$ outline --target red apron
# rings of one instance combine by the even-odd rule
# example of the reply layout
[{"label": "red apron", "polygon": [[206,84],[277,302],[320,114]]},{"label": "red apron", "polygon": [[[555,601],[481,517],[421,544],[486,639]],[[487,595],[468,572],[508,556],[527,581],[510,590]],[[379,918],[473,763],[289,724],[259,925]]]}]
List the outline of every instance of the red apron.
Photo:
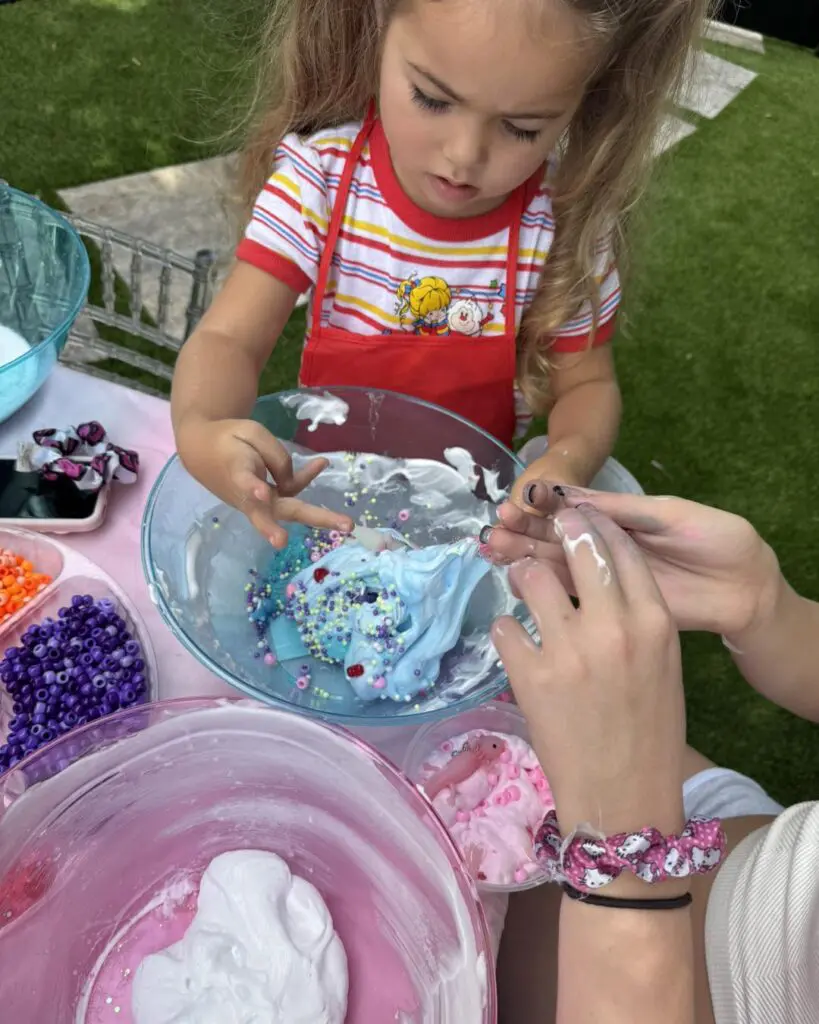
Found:
[{"label": "red apron", "polygon": [[520,203],[512,217],[509,233],[504,302],[505,334],[471,337],[456,333],[443,335],[388,332],[381,334],[360,334],[321,324],[321,314],[332,261],[345,211],[353,173],[373,125],[372,115],[365,122],[348,155],[331,216],[328,234],[321,260],[312,309],[312,325],[303,354],[299,382],[306,387],[358,386],[396,391],[439,405],[477,424],[510,448],[515,429],[514,386],[516,371],[515,303],[520,224],[526,201],[526,187],[519,188]]}]

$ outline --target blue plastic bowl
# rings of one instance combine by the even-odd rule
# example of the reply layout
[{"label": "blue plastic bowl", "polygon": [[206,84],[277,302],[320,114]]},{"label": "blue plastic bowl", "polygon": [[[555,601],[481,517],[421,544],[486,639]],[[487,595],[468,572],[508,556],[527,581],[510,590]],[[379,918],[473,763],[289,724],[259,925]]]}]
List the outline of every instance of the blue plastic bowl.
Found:
[{"label": "blue plastic bowl", "polygon": [[[184,646],[211,671],[237,689],[263,701],[352,726],[415,725],[487,702],[506,688],[506,676],[492,654],[488,670],[471,679],[457,649],[444,659],[440,680],[426,698],[405,704],[383,699],[365,703],[356,697],[340,669],[312,665],[314,685],[302,692],[293,684],[299,666],[268,666],[257,655],[255,635],[244,605],[249,569],[263,570],[273,551],[240,512],[222,504],[188,474],[176,455],[166,464],[149,497],[142,525],[142,552],[144,572],[161,615]],[[476,465],[492,471],[493,486],[508,488],[522,467],[511,451],[469,422],[432,405],[394,393],[353,388],[334,388],[331,392],[350,407],[344,424],[325,423],[311,431],[309,421],[299,418],[299,398],[323,393],[310,391],[288,392],[265,397],[258,402],[254,416],[277,437],[316,452],[355,452],[428,459],[448,465],[444,449],[467,449]],[[408,486],[399,485],[364,499],[365,504],[349,510],[356,519],[365,510],[384,526],[404,506],[414,508],[407,526],[415,543],[440,543],[475,533],[480,526],[446,522],[446,507],[426,512]],[[502,570],[495,570],[478,585],[467,615],[475,635],[485,638],[498,608],[498,587],[502,586]],[[308,499],[343,511],[345,504],[343,487],[330,488],[323,473],[303,495]],[[494,508],[487,504],[484,522],[494,519]]]},{"label": "blue plastic bowl", "polygon": [[70,328],[86,300],[90,279],[90,267],[87,253],[78,233],[65,219],[37,199],[0,182],[0,361],[10,348],[10,338],[22,351],[16,358],[0,363],[0,422],[11,416],[40,388],[53,368],[66,341]]}]

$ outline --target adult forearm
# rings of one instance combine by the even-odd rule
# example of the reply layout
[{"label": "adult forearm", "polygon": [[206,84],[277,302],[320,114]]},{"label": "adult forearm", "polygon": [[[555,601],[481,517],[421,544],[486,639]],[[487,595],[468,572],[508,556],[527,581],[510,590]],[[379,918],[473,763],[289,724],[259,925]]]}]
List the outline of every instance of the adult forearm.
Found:
[{"label": "adult forearm", "polygon": [[584,486],[590,482],[613,450],[619,429],[622,405],[618,384],[614,379],[589,382],[577,385],[558,397],[550,414],[548,424],[549,450],[546,457],[552,465],[564,464],[567,470],[563,477]]},{"label": "adult forearm", "polygon": [[259,376],[261,368],[253,355],[241,347],[233,344],[219,332],[203,330],[193,336],[181,350],[174,374],[171,403],[174,428],[177,434],[185,423],[198,419],[212,420],[242,418],[249,416],[257,397]]},{"label": "adult forearm", "polygon": [[688,909],[655,911],[611,909],[588,906],[564,897],[561,909],[558,982],[557,1024],[634,1024],[635,1020],[662,1021],[666,1024],[694,1024],[694,964],[691,914]]},{"label": "adult forearm", "polygon": [[819,722],[819,603],[800,597],[780,575],[770,602],[751,625],[738,634],[726,637],[725,642],[744,677],[759,693],[778,705],[803,718]]}]

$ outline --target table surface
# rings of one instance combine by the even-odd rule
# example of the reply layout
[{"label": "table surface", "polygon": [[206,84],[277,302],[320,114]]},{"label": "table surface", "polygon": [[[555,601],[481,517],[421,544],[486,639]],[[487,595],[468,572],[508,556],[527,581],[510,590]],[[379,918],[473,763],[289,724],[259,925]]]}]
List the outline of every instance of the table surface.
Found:
[{"label": "table surface", "polygon": [[49,427],[65,427],[94,419],[103,424],[111,441],[123,447],[135,449],[140,455],[140,474],[132,486],[113,483],[105,523],[96,531],[61,535],[56,539],[94,561],[119,584],[141,614],[155,650],[159,672],[158,691],[161,698],[191,696],[235,696],[237,692],[200,665],[179,643],[162,620],[150,598],[141,563],[140,544],[142,514],[149,493],[163,465],[175,450],[168,402],[58,365],[43,387],[17,414],[0,424],[0,457],[16,457],[18,442],[30,440],[33,430]]}]

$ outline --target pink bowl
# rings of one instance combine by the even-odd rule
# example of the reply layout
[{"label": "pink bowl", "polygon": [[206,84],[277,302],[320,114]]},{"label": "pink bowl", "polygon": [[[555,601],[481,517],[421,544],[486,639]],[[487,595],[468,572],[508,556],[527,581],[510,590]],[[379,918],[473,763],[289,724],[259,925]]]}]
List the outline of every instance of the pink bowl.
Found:
[{"label": "pink bowl", "polygon": [[157,930],[143,910],[182,878],[194,889],[211,858],[232,849],[259,848],[278,854],[322,892],[347,952],[350,969],[348,1024],[407,1023],[489,1024],[497,1019],[494,976],[486,925],[474,885],[442,825],[415,788],[379,754],[344,730],[250,701],[197,699],[165,702],[129,710],[89,725],[50,744],[0,778],[0,1001],[5,1019],[33,1024],[96,1024],[130,1021],[130,978],[143,955],[178,939],[191,916],[183,906]]}]

